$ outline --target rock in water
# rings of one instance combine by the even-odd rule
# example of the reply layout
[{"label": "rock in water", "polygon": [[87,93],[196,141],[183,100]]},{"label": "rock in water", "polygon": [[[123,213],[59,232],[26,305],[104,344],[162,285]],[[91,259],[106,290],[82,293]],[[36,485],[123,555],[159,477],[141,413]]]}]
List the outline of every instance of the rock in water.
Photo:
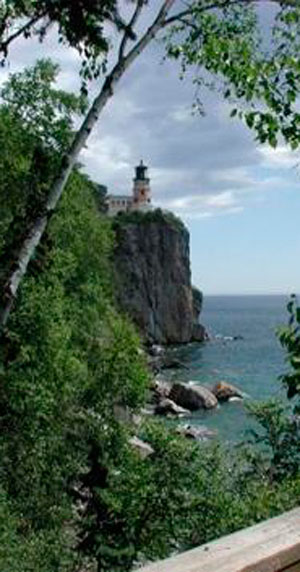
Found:
[{"label": "rock in water", "polygon": [[188,410],[193,411],[200,409],[210,409],[214,408],[218,405],[218,401],[216,397],[207,387],[200,385],[193,385],[182,383],[175,383],[172,388],[170,393],[170,397],[175,403]]},{"label": "rock in water", "polygon": [[146,341],[152,344],[185,343],[195,340],[202,342],[205,338],[205,330],[199,323],[199,314],[202,303],[202,295],[197,289],[192,290],[190,265],[189,234],[181,221],[169,213],[165,215],[161,210],[138,214],[135,219],[132,215],[116,217],[115,221],[116,245],[114,257],[116,293],[119,306],[133,319]]},{"label": "rock in water", "polygon": [[215,395],[218,400],[222,402],[230,400],[233,398],[238,398],[243,399],[243,394],[239,389],[232,385],[226,382],[222,381],[221,381],[214,386],[211,391]]},{"label": "rock in water", "polygon": [[155,413],[158,415],[171,415],[179,417],[186,416],[190,415],[190,411],[187,410],[181,407],[175,403],[175,402],[168,398],[165,398],[159,402],[155,409]]}]

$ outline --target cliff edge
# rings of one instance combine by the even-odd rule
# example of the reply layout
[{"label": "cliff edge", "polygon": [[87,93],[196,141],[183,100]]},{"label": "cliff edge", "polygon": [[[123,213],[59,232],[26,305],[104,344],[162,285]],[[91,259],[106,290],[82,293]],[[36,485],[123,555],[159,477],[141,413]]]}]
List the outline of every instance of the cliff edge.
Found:
[{"label": "cliff edge", "polygon": [[136,212],[117,216],[114,221],[114,228],[116,235],[116,244],[114,256],[114,262],[116,278],[116,297],[120,306],[135,322],[140,332],[147,342],[160,344],[185,343],[192,341],[203,341],[205,337],[205,329],[199,324],[199,316],[202,305],[202,294],[191,285],[189,234],[182,222],[170,213],[165,213],[159,209],[146,213]]}]

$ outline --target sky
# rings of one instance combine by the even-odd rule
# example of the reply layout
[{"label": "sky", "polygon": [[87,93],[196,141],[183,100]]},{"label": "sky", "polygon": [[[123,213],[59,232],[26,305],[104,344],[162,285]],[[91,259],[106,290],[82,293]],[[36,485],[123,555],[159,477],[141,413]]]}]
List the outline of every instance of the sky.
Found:
[{"label": "sky", "polygon": [[[202,93],[206,116],[192,115],[194,89],[190,76],[180,81],[178,64],[163,60],[163,45],[155,41],[139,58],[123,78],[103,113],[80,159],[91,178],[107,186],[110,193],[127,194],[131,191],[135,165],[142,159],[148,165],[154,204],[172,211],[183,219],[190,232],[191,248],[191,263],[193,283],[203,290],[204,294],[286,294],[300,291],[300,170],[298,153],[290,151],[281,144],[276,150],[256,144],[254,136],[240,120],[230,117],[230,108],[217,93]],[[49,56],[61,65],[60,84],[64,89],[77,90],[79,86],[78,73],[78,57],[73,50],[58,46],[54,32],[43,45],[32,39],[17,42],[11,51],[8,66],[0,70],[0,82],[5,81],[8,74],[33,64],[38,57]],[[272,5],[264,1],[264,15],[267,20],[272,13]],[[158,0],[154,0],[149,9],[151,15]],[[91,88],[91,97],[97,86]]]}]

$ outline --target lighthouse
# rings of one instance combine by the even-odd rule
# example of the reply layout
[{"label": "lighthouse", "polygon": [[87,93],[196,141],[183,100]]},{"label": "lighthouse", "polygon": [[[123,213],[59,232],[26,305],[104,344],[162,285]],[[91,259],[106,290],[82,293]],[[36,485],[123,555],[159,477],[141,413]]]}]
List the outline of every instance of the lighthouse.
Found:
[{"label": "lighthouse", "polygon": [[144,165],[142,160],[139,165],[135,169],[135,176],[133,180],[133,184],[132,195],[108,195],[106,199],[107,211],[108,216],[114,216],[122,212],[140,211],[145,212],[152,209],[151,200],[151,195],[150,180],[147,173],[148,167]]},{"label": "lighthouse", "polygon": [[139,165],[135,169],[135,177],[133,180],[133,199],[132,210],[151,210],[151,196],[150,179],[147,172],[148,171],[148,167],[144,165],[142,160]]}]

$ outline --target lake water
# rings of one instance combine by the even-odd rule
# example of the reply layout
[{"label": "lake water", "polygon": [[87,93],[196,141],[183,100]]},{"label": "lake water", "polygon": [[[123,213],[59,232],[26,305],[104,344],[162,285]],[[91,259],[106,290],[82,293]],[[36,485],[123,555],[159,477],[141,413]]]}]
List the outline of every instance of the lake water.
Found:
[{"label": "lake water", "polygon": [[[286,306],[288,299],[283,296],[206,296],[204,302],[201,320],[211,336],[212,340],[204,344],[190,344],[171,351],[189,368],[166,373],[167,377],[184,381],[192,380],[205,385],[210,386],[221,380],[227,381],[237,386],[249,397],[245,399],[263,400],[272,396],[285,399],[285,393],[278,378],[288,367],[285,361],[285,354],[276,337],[276,328],[287,323],[288,317]],[[230,441],[237,441],[243,437],[251,422],[245,411],[243,402],[232,402],[224,404],[212,411],[194,413],[185,423],[203,425],[217,430],[221,438]],[[241,337],[235,340],[229,339],[235,336]]]}]

